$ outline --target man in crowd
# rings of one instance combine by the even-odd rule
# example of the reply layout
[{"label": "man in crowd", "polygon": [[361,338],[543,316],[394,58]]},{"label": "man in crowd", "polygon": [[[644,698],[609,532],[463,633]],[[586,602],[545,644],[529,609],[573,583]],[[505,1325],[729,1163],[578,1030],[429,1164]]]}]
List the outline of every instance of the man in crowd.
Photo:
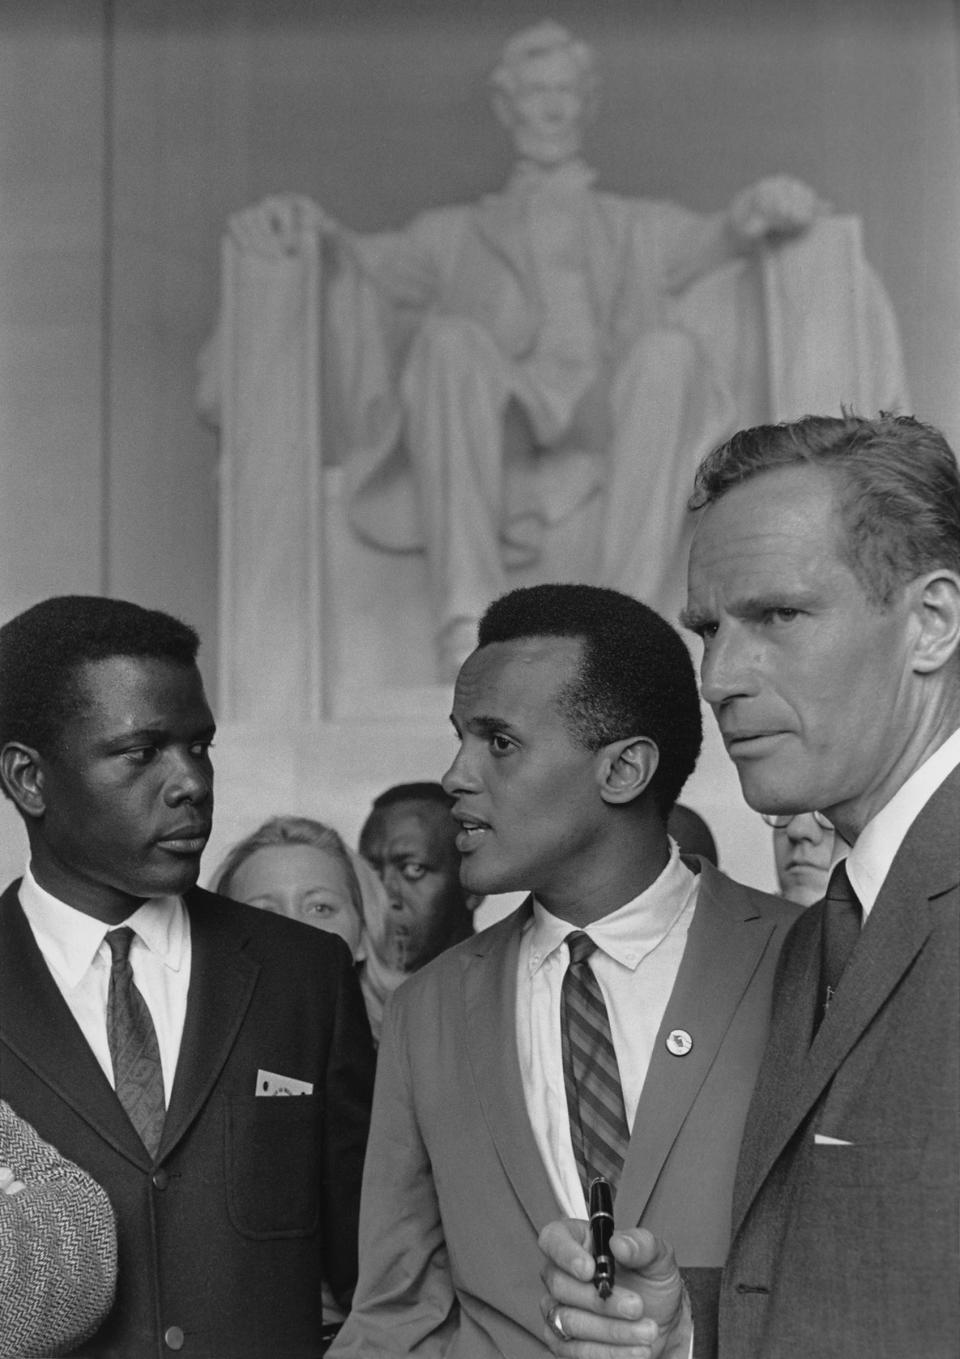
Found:
[{"label": "man in crowd", "polygon": [[452,800],[438,782],[417,782],[392,786],[378,796],[360,832],[359,850],[377,871],[385,887],[389,908],[383,927],[383,955],[392,967],[404,972],[415,972],[439,953],[473,934],[472,912],[479,900],[465,891],[459,878],[460,856],[456,846],[458,826],[451,815]]},{"label": "man in crowd", "polygon": [[[834,1359],[836,1355],[946,1359],[955,1353],[960,1324],[958,1169],[960,1154],[960,938],[960,480],[955,457],[939,432],[910,418],[883,415],[876,419],[819,417],[741,432],[703,462],[693,503],[705,509],[692,546],[686,621],[703,639],[702,683],[751,806],[771,813],[822,810],[852,850],[832,874],[826,900],[803,913],[782,954],[770,1040],[747,1123],[735,1187],[731,1250],[722,1285],[719,1316],[719,1359]],[[651,1337],[650,1320],[663,1323],[652,1352],[686,1353],[677,1272],[663,1243],[628,1233],[613,1238],[622,1286],[606,1304],[596,1298],[582,1225],[556,1222],[543,1235],[549,1344],[556,1355],[595,1359]]]},{"label": "man in crowd", "polygon": [[833,862],[847,849],[842,841],[838,842],[833,825],[821,812],[763,814],[763,819],[773,830],[773,853],[780,895],[803,906],[811,906],[824,898]]},{"label": "man in crowd", "polygon": [[385,1015],[361,1213],[361,1273],[353,1308],[333,1352],[338,1356],[397,1355],[527,1359],[543,1355],[537,1232],[560,1212],[583,1216],[589,1179],[601,1172],[614,1184],[617,1221],[673,1230],[707,1345],[716,1284],[729,1239],[732,1181],[742,1127],[765,1036],[776,955],[796,908],[730,882],[704,861],[683,862],[667,837],[666,818],[695,763],[702,739],[699,701],[688,649],[667,622],[633,598],[591,586],[545,585],[512,592],[489,607],[456,685],[452,716],[461,749],[442,782],[453,803],[463,888],[470,894],[528,889],[533,895],[512,916],[439,956],[395,993]]},{"label": "man in crowd", "polygon": [[210,832],[213,804],[212,719],[196,662],[196,632],[167,615],[116,600],[63,596],[39,603],[0,629],[0,775],[26,826],[31,856],[24,875],[0,898],[0,1092],[46,1138],[105,1187],[117,1216],[119,1251],[118,1301],[104,1324],[78,1352],[102,1359],[153,1359],[166,1349],[221,1359],[322,1353],[321,1275],[346,1302],[355,1283],[357,1206],[374,1059],[350,952],[336,937],[196,889],[201,854]]},{"label": "man in crowd", "polygon": [[0,1100],[0,1356],[4,1359],[49,1355],[73,1348],[97,1329],[113,1303],[117,1264],[116,1234],[113,1215],[106,1193],[90,1177],[41,1140],[4,1100]]}]

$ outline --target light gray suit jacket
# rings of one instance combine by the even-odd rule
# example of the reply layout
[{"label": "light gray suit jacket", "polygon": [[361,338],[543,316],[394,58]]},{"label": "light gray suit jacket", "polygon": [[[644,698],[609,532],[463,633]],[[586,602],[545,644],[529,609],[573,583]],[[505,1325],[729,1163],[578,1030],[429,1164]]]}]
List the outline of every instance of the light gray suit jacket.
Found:
[{"label": "light gray suit jacket", "polygon": [[[360,1277],[353,1310],[330,1357],[412,1354],[483,1359],[529,1359],[545,1354],[539,1306],[542,1261],[536,1238],[545,1224],[563,1215],[540,1157],[528,1118],[517,1053],[515,1020],[518,947],[529,901],[512,916],[438,958],[394,993],[385,1018],[361,1206]],[[733,883],[704,862],[697,908],[640,1101],[615,1207],[618,1224],[647,1226],[674,1241],[684,1266],[718,1266],[725,1257],[729,1235],[733,1176],[744,1120],[767,1033],[773,974],[782,939],[799,909]],[[692,1035],[693,1049],[684,1057],[671,1056],[663,1039],[675,1027]]]},{"label": "light gray suit jacket", "polygon": [[784,946],[770,1041],[747,1124],[735,1193],[731,1253],[724,1277],[720,1318],[720,1359],[905,1359],[955,1359],[960,1345],[960,1210],[958,1196],[960,1126],[960,768],[947,779],[915,821],[895,858],[828,1014],[811,1042],[818,991],[822,906],[805,913]]}]

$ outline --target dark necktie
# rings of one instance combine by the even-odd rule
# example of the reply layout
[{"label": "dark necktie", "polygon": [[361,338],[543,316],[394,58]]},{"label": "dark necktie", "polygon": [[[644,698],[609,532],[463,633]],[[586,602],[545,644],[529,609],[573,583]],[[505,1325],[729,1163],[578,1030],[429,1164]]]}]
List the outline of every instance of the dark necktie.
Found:
[{"label": "dark necktie", "polygon": [[840,860],[832,871],[825,898],[822,943],[820,999],[822,1017],[826,1014],[851,954],[861,934],[862,909],[848,878],[845,860]]},{"label": "dark necktie", "polygon": [[112,965],[107,1004],[107,1035],[113,1067],[116,1093],[130,1120],[151,1156],[155,1156],[161,1137],[165,1115],[164,1088],[158,1041],[147,1004],[135,984],[128,954],[135,931],[126,926],[107,932],[106,940],[112,954]]},{"label": "dark necktie", "polygon": [[594,1176],[603,1175],[617,1187],[629,1137],[618,1067],[606,1008],[597,981],[587,961],[597,946],[584,932],[574,931],[565,938],[571,958],[562,983],[561,1002],[561,1034],[564,1080],[574,1153],[585,1195]]}]

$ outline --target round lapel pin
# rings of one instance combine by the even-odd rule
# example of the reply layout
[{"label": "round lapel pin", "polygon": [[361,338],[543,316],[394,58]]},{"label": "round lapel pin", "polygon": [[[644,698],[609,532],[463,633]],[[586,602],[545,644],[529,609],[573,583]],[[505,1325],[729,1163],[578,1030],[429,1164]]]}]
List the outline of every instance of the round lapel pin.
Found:
[{"label": "round lapel pin", "polygon": [[693,1040],[690,1034],[681,1028],[670,1031],[666,1039],[666,1048],[672,1055],[680,1057],[687,1055],[693,1048]]}]

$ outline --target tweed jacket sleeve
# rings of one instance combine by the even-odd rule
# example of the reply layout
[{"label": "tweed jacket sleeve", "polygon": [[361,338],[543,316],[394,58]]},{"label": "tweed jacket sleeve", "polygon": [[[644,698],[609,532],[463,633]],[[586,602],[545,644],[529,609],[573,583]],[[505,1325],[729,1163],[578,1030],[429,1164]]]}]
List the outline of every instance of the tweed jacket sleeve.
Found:
[{"label": "tweed jacket sleeve", "polygon": [[106,1194],[90,1177],[39,1138],[30,1125],[19,1118],[5,1101],[0,1100],[0,1166],[9,1168],[25,1187],[15,1194],[0,1193],[0,1359],[27,1359],[64,1353],[94,1332],[112,1305],[116,1275],[116,1239],[113,1212]]}]

